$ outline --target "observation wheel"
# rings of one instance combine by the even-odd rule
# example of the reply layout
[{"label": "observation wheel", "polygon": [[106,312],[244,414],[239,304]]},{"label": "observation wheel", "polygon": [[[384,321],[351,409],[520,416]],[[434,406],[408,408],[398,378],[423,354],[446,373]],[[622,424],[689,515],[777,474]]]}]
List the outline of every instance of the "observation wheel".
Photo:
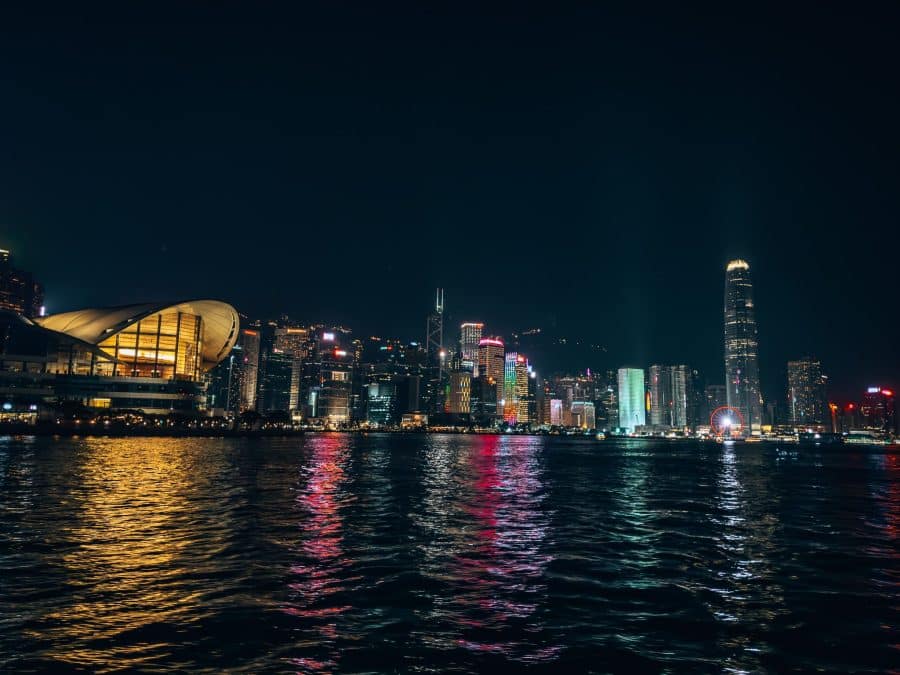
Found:
[{"label": "observation wheel", "polygon": [[739,435],[744,426],[744,420],[739,410],[733,407],[726,406],[722,406],[715,409],[710,416],[710,427],[717,435],[724,436],[732,436]]}]

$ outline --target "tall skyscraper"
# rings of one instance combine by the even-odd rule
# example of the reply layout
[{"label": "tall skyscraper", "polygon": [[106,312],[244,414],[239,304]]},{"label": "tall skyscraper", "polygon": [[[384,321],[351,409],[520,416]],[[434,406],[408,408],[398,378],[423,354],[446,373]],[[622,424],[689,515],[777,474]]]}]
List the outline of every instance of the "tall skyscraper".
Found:
[{"label": "tall skyscraper", "polygon": [[293,357],[273,347],[263,352],[260,360],[257,410],[262,413],[281,412],[287,412],[290,408],[290,401]]},{"label": "tall skyscraper", "polygon": [[790,423],[796,425],[815,425],[824,424],[829,421],[830,413],[827,403],[826,386],[826,378],[822,373],[820,361],[808,357],[795,361],[790,361],[787,365],[788,387],[788,407]]},{"label": "tall skyscraper", "polygon": [[758,339],[749,263],[736,258],[727,264],[724,298],[724,340],[727,405],[738,410],[744,421],[743,434],[759,434],[761,430],[761,417],[762,403],[758,363]]},{"label": "tall skyscraper", "polygon": [[436,291],[436,299],[434,311],[428,316],[426,326],[426,346],[428,365],[434,367],[440,367],[442,358],[441,352],[443,351],[443,322],[444,300],[443,288]]},{"label": "tall skyscraper", "polygon": [[240,377],[237,382],[238,392],[238,411],[242,412],[256,409],[258,385],[258,376],[260,357],[260,329],[255,329],[246,328],[239,331],[236,347],[240,349],[241,359],[239,371]]},{"label": "tall skyscraper", "polygon": [[683,429],[691,424],[689,416],[689,395],[691,390],[692,376],[691,370],[685,365],[668,366],[664,365],[651,365],[649,371],[650,424],[656,426],[666,426],[678,429]]},{"label": "tall skyscraper", "polygon": [[885,432],[892,432],[896,430],[896,413],[894,395],[894,391],[880,386],[874,386],[868,388],[859,409],[859,415],[864,426],[867,429]]},{"label": "tall skyscraper", "polygon": [[536,375],[528,363],[527,358],[519,354],[516,365],[516,408],[517,424],[536,422]]},{"label": "tall skyscraper", "polygon": [[464,370],[472,371],[478,363],[479,357],[479,347],[482,336],[484,323],[467,322],[460,325],[460,351],[461,365]]},{"label": "tall skyscraper", "polygon": [[[499,337],[487,337],[479,340],[478,361],[479,379],[487,382],[488,386],[492,386],[495,392],[495,411],[498,416],[502,416],[504,412],[499,402],[504,398],[505,365],[505,344]],[[487,391],[483,386],[481,391]]]},{"label": "tall skyscraper", "polygon": [[312,338],[314,342],[310,357],[303,360],[300,390],[300,405],[305,419],[315,421],[329,427],[339,427],[351,422],[354,372],[354,353],[347,348],[352,342],[351,332],[347,329],[339,327],[317,327]]},{"label": "tall skyscraper", "polygon": [[289,410],[297,410],[300,406],[300,390],[303,359],[308,356],[312,348],[309,329],[302,327],[280,327],[275,329],[274,348],[291,357],[291,373],[289,403]]},{"label": "tall skyscraper", "polygon": [[451,373],[449,379],[449,394],[447,404],[447,412],[456,415],[468,415],[471,411],[471,398],[472,378],[471,373],[464,371]]},{"label": "tall skyscraper", "polygon": [[650,400],[649,422],[652,426],[672,426],[672,417],[671,413],[672,395],[671,367],[662,365],[651,365],[649,369],[649,380],[648,385]]},{"label": "tall skyscraper", "polygon": [[503,395],[503,417],[506,422],[513,424],[528,422],[528,400],[529,388],[528,381],[529,375],[526,357],[515,352],[507,352],[505,356],[505,365]]},{"label": "tall skyscraper", "polygon": [[443,342],[443,323],[444,301],[443,289],[437,289],[434,311],[428,316],[426,324],[426,366],[428,370],[428,375],[426,389],[426,403],[430,413],[440,413],[444,411],[444,378],[447,355]]},{"label": "tall skyscraper", "polygon": [[671,384],[671,425],[678,430],[691,426],[692,422],[690,413],[691,409],[692,371],[687,365],[672,365],[670,378]]},{"label": "tall skyscraper", "polygon": [[619,368],[618,373],[618,401],[619,427],[630,433],[634,432],[636,427],[645,425],[646,421],[645,410],[644,373],[643,369],[633,368]]}]

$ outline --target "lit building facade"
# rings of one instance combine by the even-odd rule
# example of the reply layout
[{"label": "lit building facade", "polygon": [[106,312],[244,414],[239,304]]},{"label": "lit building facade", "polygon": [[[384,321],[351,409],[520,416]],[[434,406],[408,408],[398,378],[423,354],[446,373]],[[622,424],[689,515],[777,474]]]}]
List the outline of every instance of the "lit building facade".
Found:
[{"label": "lit building facade", "polygon": [[528,424],[536,421],[536,375],[528,363],[527,358],[520,354],[517,359],[515,371],[516,375],[516,424]]},{"label": "lit building facade", "polygon": [[89,368],[80,367],[65,373],[69,376],[55,384],[60,398],[79,401],[88,407],[141,410],[146,413],[159,414],[202,410],[206,408],[206,373],[226,357],[235,345],[239,329],[239,319],[234,309],[225,303],[208,300],[196,300],[170,304],[143,304],[101,309],[89,309],[36,318],[33,323],[47,330],[62,334],[92,348],[95,364]]},{"label": "lit building facade", "polygon": [[316,332],[315,346],[311,357],[303,362],[301,382],[301,405],[303,416],[307,421],[329,427],[338,427],[346,425],[351,421],[351,407],[353,386],[354,358],[353,352],[347,349],[351,340],[350,330],[338,328],[325,329],[320,327]]},{"label": "lit building facade", "polygon": [[650,365],[648,379],[648,388],[650,399],[649,421],[652,426],[671,426],[672,422],[671,417],[672,395],[671,367],[662,365]]},{"label": "lit building facade", "polygon": [[646,425],[645,396],[645,377],[643,369],[626,367],[618,369],[618,407],[619,427],[627,433],[633,433],[636,428]]},{"label": "lit building facade", "polygon": [[516,352],[507,352],[505,356],[505,365],[503,395],[503,419],[510,424],[519,424],[528,422],[528,381],[529,377],[527,359]]},{"label": "lit building facade", "polygon": [[368,384],[366,388],[366,423],[378,427],[391,426],[398,423],[397,408],[397,385],[389,381],[381,381]]},{"label": "lit building facade", "polygon": [[0,310],[8,310],[32,318],[42,315],[43,295],[43,287],[33,278],[32,273],[13,267],[10,252],[6,250],[0,249]]},{"label": "lit building facade", "polygon": [[589,401],[574,401],[571,406],[572,422],[572,426],[587,430],[596,428],[596,421],[595,406],[593,402]]},{"label": "lit building facade", "polygon": [[303,360],[307,357],[311,348],[310,339],[310,330],[304,327],[294,326],[288,326],[275,329],[274,348],[291,357],[291,375],[289,399],[289,410],[298,410],[300,403],[300,386]]},{"label": "lit building facade", "polygon": [[828,407],[826,387],[827,380],[822,372],[821,363],[809,356],[799,360],[787,362],[789,424],[798,426],[809,425],[823,425],[830,420],[830,412]]},{"label": "lit building facade", "polygon": [[739,411],[744,420],[744,428],[751,434],[761,433],[762,413],[762,402],[758,362],[758,336],[749,263],[743,260],[731,260],[726,267],[726,275],[724,299],[724,343],[727,404]]},{"label": "lit building facade", "polygon": [[435,299],[435,307],[433,312],[428,315],[426,322],[426,337],[425,341],[426,363],[428,374],[426,381],[426,406],[431,413],[439,413],[444,411],[445,369],[447,362],[447,352],[444,346],[443,337],[444,289],[437,289]]},{"label": "lit building facade", "polygon": [[263,356],[260,363],[259,376],[259,389],[257,409],[260,413],[286,412],[290,410],[293,357],[272,346]]},{"label": "lit building facade", "polygon": [[563,400],[556,398],[551,398],[549,401],[549,424],[555,426],[559,426],[563,425]]},{"label": "lit building facade", "polygon": [[671,416],[671,425],[677,429],[683,429],[692,425],[691,412],[693,376],[691,369],[686,365],[676,365],[671,367],[671,404],[670,408]]},{"label": "lit building facade", "polygon": [[236,384],[238,405],[237,412],[244,412],[256,409],[259,380],[259,366],[261,335],[259,330],[255,328],[246,328],[239,331],[238,340],[239,360],[236,373],[233,373],[232,383]]},{"label": "lit building facade", "polygon": [[497,417],[505,414],[500,401],[504,400],[505,392],[504,386],[505,378],[505,344],[499,337],[487,337],[479,340],[478,359],[478,379],[486,382],[487,386],[481,387],[482,395],[487,396],[491,387],[495,393],[494,410]]},{"label": "lit building facade", "polygon": [[689,367],[685,365],[651,365],[648,372],[648,390],[650,402],[649,417],[650,424],[656,427],[666,427],[681,429],[688,427],[691,423],[689,414],[691,402],[692,373]]},{"label": "lit building facade", "polygon": [[897,430],[896,421],[895,394],[893,390],[878,386],[868,388],[859,407],[859,416],[863,427],[870,430],[885,432],[893,432]]},{"label": "lit building facade", "polygon": [[484,325],[483,323],[467,322],[460,325],[460,353],[461,367],[466,370],[473,371],[479,363],[479,349]]},{"label": "lit building facade", "polygon": [[471,403],[472,373],[465,371],[450,373],[449,382],[449,391],[447,412],[456,415],[467,415],[471,413]]}]

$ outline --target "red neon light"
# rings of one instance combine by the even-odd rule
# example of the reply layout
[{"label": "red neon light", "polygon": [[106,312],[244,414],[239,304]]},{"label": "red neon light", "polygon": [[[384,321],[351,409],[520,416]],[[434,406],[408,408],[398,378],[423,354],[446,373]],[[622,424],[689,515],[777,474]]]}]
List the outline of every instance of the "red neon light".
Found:
[{"label": "red neon light", "polygon": [[891,397],[893,396],[893,391],[888,389],[882,389],[880,392],[886,396]]}]

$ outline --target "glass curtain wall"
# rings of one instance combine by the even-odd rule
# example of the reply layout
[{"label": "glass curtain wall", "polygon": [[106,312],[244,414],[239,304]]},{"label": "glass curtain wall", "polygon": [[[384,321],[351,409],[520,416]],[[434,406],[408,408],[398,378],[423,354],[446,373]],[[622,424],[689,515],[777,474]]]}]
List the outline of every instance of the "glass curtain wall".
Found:
[{"label": "glass curtain wall", "polygon": [[203,329],[201,317],[181,312],[165,312],[152,315],[134,323],[97,345],[117,360],[116,376],[151,377],[169,379],[199,380],[201,374]]}]

